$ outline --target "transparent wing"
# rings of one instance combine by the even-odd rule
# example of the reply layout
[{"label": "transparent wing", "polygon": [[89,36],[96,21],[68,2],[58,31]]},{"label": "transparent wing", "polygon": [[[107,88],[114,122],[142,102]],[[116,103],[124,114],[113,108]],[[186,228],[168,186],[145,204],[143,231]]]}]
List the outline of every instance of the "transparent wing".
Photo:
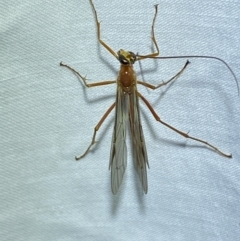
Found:
[{"label": "transparent wing", "polygon": [[147,174],[147,166],[149,167],[147,154],[145,142],[142,128],[141,124],[139,108],[139,101],[137,93],[137,92],[136,88],[129,97],[129,116],[132,139],[133,152],[135,167],[138,173],[144,192],[147,193],[148,189]]},{"label": "transparent wing", "polygon": [[128,98],[128,94],[124,94],[120,86],[117,89],[116,105],[115,118],[114,130],[113,133],[111,150],[110,157],[109,169],[111,169],[111,185],[113,194],[116,194],[122,182],[125,171],[127,164],[127,158],[126,135],[126,129],[128,118],[128,104],[127,102]]}]

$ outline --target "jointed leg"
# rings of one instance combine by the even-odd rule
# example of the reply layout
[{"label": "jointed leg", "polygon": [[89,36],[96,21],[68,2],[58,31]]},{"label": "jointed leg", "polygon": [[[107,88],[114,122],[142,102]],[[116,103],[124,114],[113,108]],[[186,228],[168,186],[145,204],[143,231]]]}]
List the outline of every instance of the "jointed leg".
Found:
[{"label": "jointed leg", "polygon": [[78,160],[79,160],[85,156],[89,151],[91,147],[91,146],[95,144],[95,139],[97,131],[99,130],[102,124],[106,118],[113,109],[115,107],[116,103],[113,103],[103,116],[96,126],[95,125],[94,132],[92,138],[92,140],[86,151],[80,156],[76,156],[75,159]]},{"label": "jointed leg", "polygon": [[100,43],[102,45],[114,56],[118,59],[118,55],[110,48],[112,47],[109,47],[102,39],[101,41],[100,30],[100,21],[99,23],[98,18],[96,10],[94,5],[92,1],[93,0],[90,0],[90,2],[94,11],[95,19],[97,26],[97,34],[98,40]]},{"label": "jointed leg", "polygon": [[190,63],[187,59],[187,61],[181,70],[174,76],[167,81],[165,83],[164,81],[158,85],[156,86],[150,84],[142,81],[137,81],[137,83],[142,85],[146,87],[154,90],[162,86],[166,85],[170,82],[174,80],[179,77],[186,68],[189,63]]},{"label": "jointed leg", "polygon": [[64,64],[61,61],[60,66],[68,67],[67,68],[69,69],[75,74],[83,81],[85,86],[88,87],[93,87],[98,86],[112,84],[117,82],[115,81],[104,81],[88,84],[87,85],[86,79],[87,81],[86,77],[84,77],[77,71],[68,65]]},{"label": "jointed leg", "polygon": [[155,6],[154,4],[155,10],[155,12],[152,24],[152,33],[151,38],[155,46],[157,51],[153,53],[141,56],[137,56],[137,60],[140,60],[151,57],[155,57],[159,55],[159,48],[157,42],[155,38],[155,32],[154,30],[156,18],[158,11],[158,4],[156,4]]},{"label": "jointed leg", "polygon": [[160,118],[156,113],[148,101],[139,93],[138,92],[139,97],[143,100],[153,115],[156,120],[162,124],[166,126],[179,134],[185,137],[202,143],[210,147],[221,155],[226,156],[224,157],[232,158],[232,156],[231,154],[227,154],[223,152],[216,147],[209,143],[205,141],[191,136],[186,133],[183,132],[168,124],[160,119]]}]

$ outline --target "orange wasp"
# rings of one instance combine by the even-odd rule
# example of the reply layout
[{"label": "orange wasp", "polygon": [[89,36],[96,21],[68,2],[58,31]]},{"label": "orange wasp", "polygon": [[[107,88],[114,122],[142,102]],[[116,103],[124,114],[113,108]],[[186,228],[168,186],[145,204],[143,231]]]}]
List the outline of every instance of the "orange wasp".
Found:
[{"label": "orange wasp", "polygon": [[165,122],[161,119],[150,104],[137,90],[137,83],[153,90],[167,84],[177,78],[184,70],[190,62],[188,60],[181,70],[177,74],[167,81],[155,86],[148,83],[137,80],[135,72],[133,68],[134,63],[143,59],[152,58],[162,59],[167,58],[211,58],[223,62],[233,75],[237,82],[236,78],[233,72],[226,62],[219,58],[208,56],[181,56],[157,57],[159,54],[159,49],[155,38],[154,27],[158,10],[158,5],[155,5],[155,12],[152,24],[152,36],[151,38],[156,49],[156,52],[145,55],[139,55],[132,52],[121,49],[116,53],[101,39],[100,32],[100,24],[95,7],[92,0],[89,0],[94,12],[97,29],[97,35],[99,43],[111,53],[120,63],[120,70],[116,81],[105,81],[88,84],[85,77],[68,65],[61,63],[59,64],[66,67],[75,73],[83,82],[86,87],[92,87],[116,83],[117,85],[116,101],[111,105],[95,127],[91,143],[83,154],[74,158],[77,160],[83,158],[89,151],[91,147],[95,142],[96,134],[100,127],[111,111],[115,108],[115,117],[111,148],[110,156],[109,169],[111,169],[111,186],[113,194],[117,193],[122,182],[126,168],[127,162],[126,131],[128,123],[130,123],[133,151],[135,166],[139,176],[143,190],[146,195],[148,191],[147,172],[147,167],[149,167],[148,159],[141,121],[139,106],[139,98],[144,102],[156,120],[184,137],[200,142],[211,148],[220,154],[231,159],[232,154],[227,154],[211,144],[203,140],[191,136],[179,130]]}]

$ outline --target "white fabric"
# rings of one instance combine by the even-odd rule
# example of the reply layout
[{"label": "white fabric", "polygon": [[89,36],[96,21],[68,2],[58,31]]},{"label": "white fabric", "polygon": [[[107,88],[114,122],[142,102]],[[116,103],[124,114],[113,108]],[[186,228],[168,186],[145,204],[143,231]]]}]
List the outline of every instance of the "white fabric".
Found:
[{"label": "white fabric", "polygon": [[[6,0],[0,2],[0,65],[0,173],[0,240],[136,240],[229,240],[240,240],[240,147],[240,102],[233,76],[221,62],[213,60],[190,59],[191,63],[179,79],[166,87],[153,91],[140,86],[139,91],[146,97],[163,120],[185,132],[208,141],[225,151],[234,154],[232,159],[225,158],[199,143],[184,138],[156,122],[146,106],[141,102],[142,121],[148,151],[150,166],[148,172],[149,192],[143,196],[138,178],[133,169],[130,145],[128,149],[128,166],[123,184],[118,194],[113,197],[110,187],[110,174],[108,167],[114,113],[110,114],[97,135],[97,143],[83,160],[76,162],[73,156],[83,153],[90,142],[94,127],[115,98],[115,85],[86,89],[71,71],[59,66],[60,61],[69,64],[92,81],[116,80],[119,63],[97,42],[94,18],[90,3],[82,0],[64,1],[20,1]],[[240,62],[240,9],[238,0],[200,1],[195,0],[171,1],[160,1],[155,30],[161,56],[170,55],[210,55],[222,58],[231,66],[238,78]],[[151,51],[150,29],[156,1],[106,1],[94,0],[102,25],[102,38],[116,51],[121,48],[145,55]],[[142,60],[142,74],[138,62],[135,67],[140,79],[153,84],[157,84],[172,77],[184,64],[186,60]]]}]

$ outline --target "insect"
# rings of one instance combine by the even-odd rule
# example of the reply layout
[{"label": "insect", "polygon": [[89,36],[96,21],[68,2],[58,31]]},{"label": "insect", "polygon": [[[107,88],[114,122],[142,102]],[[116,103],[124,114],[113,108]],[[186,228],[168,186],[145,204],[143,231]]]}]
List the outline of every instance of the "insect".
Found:
[{"label": "insect", "polygon": [[130,127],[135,167],[138,173],[143,190],[146,195],[148,191],[147,172],[147,168],[149,165],[146,147],[141,122],[141,118],[139,108],[139,99],[141,99],[146,105],[156,120],[157,121],[186,138],[202,143],[215,151],[225,157],[230,158],[233,156],[222,151],[215,146],[201,139],[194,137],[175,128],[161,119],[150,104],[137,90],[137,83],[153,90],[154,90],[169,83],[179,77],[186,68],[190,62],[188,60],[180,71],[170,79],[155,86],[151,84],[137,80],[135,72],[133,68],[134,63],[141,60],[151,58],[159,59],[170,58],[211,58],[223,62],[233,75],[237,83],[236,77],[233,72],[226,62],[216,57],[206,56],[180,56],[158,57],[159,53],[159,48],[155,37],[154,28],[158,10],[158,5],[154,5],[155,11],[152,22],[151,33],[152,34],[151,39],[157,51],[146,55],[139,55],[132,52],[121,49],[117,52],[116,52],[104,42],[101,38],[100,24],[96,10],[92,0],[89,0],[93,10],[97,28],[97,35],[99,43],[120,62],[120,70],[116,81],[104,81],[87,84],[87,79],[78,72],[68,65],[61,62],[60,65],[69,69],[81,79],[87,88],[117,83],[116,100],[108,109],[95,127],[91,143],[83,154],[74,158],[79,160],[87,155],[90,149],[95,143],[96,136],[97,132],[111,111],[115,108],[115,117],[110,156],[109,169],[111,169],[111,186],[113,195],[117,193],[122,182],[126,168],[127,162],[126,130],[129,123]]}]

